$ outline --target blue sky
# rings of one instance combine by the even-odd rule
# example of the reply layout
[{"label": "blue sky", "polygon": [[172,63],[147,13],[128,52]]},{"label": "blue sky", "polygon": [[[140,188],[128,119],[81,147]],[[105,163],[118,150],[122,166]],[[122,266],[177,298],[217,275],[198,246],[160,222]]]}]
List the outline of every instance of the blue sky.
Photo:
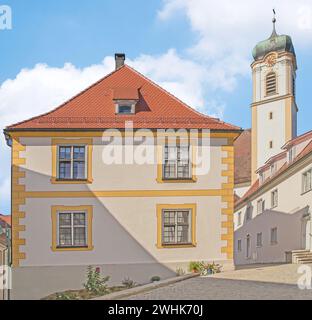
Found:
[{"label": "blue sky", "polygon": [[[251,79],[249,66],[252,61],[251,52],[254,45],[270,35],[272,26],[271,22],[272,14],[271,10],[274,6],[278,12],[277,32],[291,34],[296,50],[298,63],[297,102],[299,109],[298,120],[299,134],[312,129],[311,120],[312,112],[308,95],[311,90],[312,66],[311,56],[312,44],[312,5],[308,0],[286,1],[256,0],[252,2],[245,0],[230,1],[190,0],[145,1],[141,0],[122,1],[104,0],[81,1],[65,0],[46,1],[34,0],[12,0],[0,1],[0,5],[5,4],[12,8],[13,18],[13,30],[0,30],[0,123],[1,129],[6,125],[49,110],[95,80],[103,76],[113,68],[113,53],[118,52],[125,52],[129,63],[194,107],[201,111],[220,117],[224,120],[245,128],[250,126]],[[5,146],[3,137],[0,146],[1,155],[0,182],[0,212],[9,213],[9,148]]]}]

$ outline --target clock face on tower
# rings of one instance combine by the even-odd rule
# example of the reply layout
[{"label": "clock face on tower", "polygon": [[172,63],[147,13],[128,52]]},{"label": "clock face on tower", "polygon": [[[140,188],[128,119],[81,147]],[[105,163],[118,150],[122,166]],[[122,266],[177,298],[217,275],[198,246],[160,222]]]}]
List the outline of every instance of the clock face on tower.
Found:
[{"label": "clock face on tower", "polygon": [[268,55],[265,60],[266,65],[270,67],[271,67],[276,64],[276,59],[277,57],[275,53],[271,53],[273,54]]}]

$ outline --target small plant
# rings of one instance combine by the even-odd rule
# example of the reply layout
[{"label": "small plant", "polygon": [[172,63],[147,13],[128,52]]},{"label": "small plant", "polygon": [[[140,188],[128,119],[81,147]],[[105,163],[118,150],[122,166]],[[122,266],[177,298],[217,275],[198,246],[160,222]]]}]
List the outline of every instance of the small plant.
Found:
[{"label": "small plant", "polygon": [[154,276],[151,278],[151,282],[156,282],[161,280],[162,279],[158,276]]},{"label": "small plant", "polygon": [[209,275],[217,273],[220,273],[221,271],[222,266],[219,264],[212,263],[208,263],[202,262],[201,265],[200,271],[201,275]]},{"label": "small plant", "polygon": [[195,273],[199,273],[201,269],[201,262],[191,261],[189,264],[189,271]]},{"label": "small plant", "polygon": [[57,293],[56,296],[56,300],[77,300],[79,299],[77,295],[75,293],[69,292],[64,292],[62,293]]},{"label": "small plant", "polygon": [[101,277],[99,268],[94,269],[92,266],[88,266],[87,273],[87,280],[85,284],[84,283],[84,288],[91,293],[96,295],[108,293],[108,287],[106,283],[107,283],[110,277],[109,276],[105,277]]},{"label": "small plant", "polygon": [[176,271],[177,276],[181,276],[185,275],[186,272],[181,268],[177,268]]},{"label": "small plant", "polygon": [[128,288],[132,288],[136,286],[136,283],[132,280],[130,278],[126,278],[122,281],[122,285],[127,288],[130,289]]}]

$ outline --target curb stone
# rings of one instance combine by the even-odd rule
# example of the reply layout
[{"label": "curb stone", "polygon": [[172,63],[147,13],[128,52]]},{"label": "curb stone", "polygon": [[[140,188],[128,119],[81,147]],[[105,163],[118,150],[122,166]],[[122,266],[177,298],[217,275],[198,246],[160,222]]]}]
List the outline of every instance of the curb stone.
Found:
[{"label": "curb stone", "polygon": [[186,274],[188,275],[174,277],[169,279],[163,280],[153,283],[151,283],[132,288],[113,293],[109,294],[99,297],[91,299],[92,300],[120,300],[120,299],[129,297],[134,295],[143,293],[159,288],[164,287],[169,285],[196,277],[200,276],[200,274]]}]

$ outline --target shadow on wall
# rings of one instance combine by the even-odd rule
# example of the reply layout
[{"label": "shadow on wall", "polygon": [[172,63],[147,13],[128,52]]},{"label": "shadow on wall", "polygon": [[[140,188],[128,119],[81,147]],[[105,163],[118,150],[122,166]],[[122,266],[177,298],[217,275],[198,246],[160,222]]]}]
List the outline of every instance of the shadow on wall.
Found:
[{"label": "shadow on wall", "polygon": [[[26,232],[20,232],[20,238],[26,238],[26,244],[20,246],[20,252],[26,252],[26,259],[20,261],[20,267],[13,269],[13,299],[37,299],[55,292],[70,289],[80,289],[85,280],[87,265],[99,266],[103,275],[111,276],[110,285],[119,284],[124,278],[129,277],[137,283],[148,283],[152,276],[158,275],[163,279],[176,276],[175,265],[169,266],[157,260],[149,250],[140,243],[145,243],[151,248],[155,248],[157,240],[156,204],[152,204],[154,210],[150,212],[146,210],[146,203],[143,198],[127,198],[127,204],[122,197],[107,197],[97,198],[87,184],[72,185],[68,184],[50,184],[51,176],[26,169],[26,178],[18,180],[21,185],[27,180],[26,192],[26,205],[20,207],[20,211],[26,211],[26,218],[18,220],[21,225],[26,224]],[[51,206],[78,206],[81,205],[93,205],[92,239],[94,248],[90,251],[55,251],[51,250],[52,242],[52,229]],[[66,196],[56,198],[50,197],[44,198],[33,193],[34,189],[38,191],[54,191],[58,192],[77,191],[86,193],[73,197]],[[154,234],[150,233],[144,223],[148,214],[153,224]],[[133,189],[140,189],[139,179],[133,183]],[[138,230],[142,231],[140,239],[132,233],[133,229],[139,236]],[[120,190],[122,190],[123,177],[120,177]],[[151,197],[148,201],[157,202],[157,198]],[[35,187],[29,188],[29,182]]]},{"label": "shadow on wall", "polygon": [[[273,210],[267,210],[248,221],[244,221],[244,224],[234,232],[234,261],[235,265],[240,265],[258,263],[282,263],[286,262],[285,252],[293,250],[304,249],[306,245],[306,230],[309,214],[309,205],[299,210],[292,214]],[[272,242],[271,232],[275,227],[277,231],[277,241]],[[241,241],[241,251],[238,250],[238,242]],[[261,237],[257,235],[261,233]]]}]

